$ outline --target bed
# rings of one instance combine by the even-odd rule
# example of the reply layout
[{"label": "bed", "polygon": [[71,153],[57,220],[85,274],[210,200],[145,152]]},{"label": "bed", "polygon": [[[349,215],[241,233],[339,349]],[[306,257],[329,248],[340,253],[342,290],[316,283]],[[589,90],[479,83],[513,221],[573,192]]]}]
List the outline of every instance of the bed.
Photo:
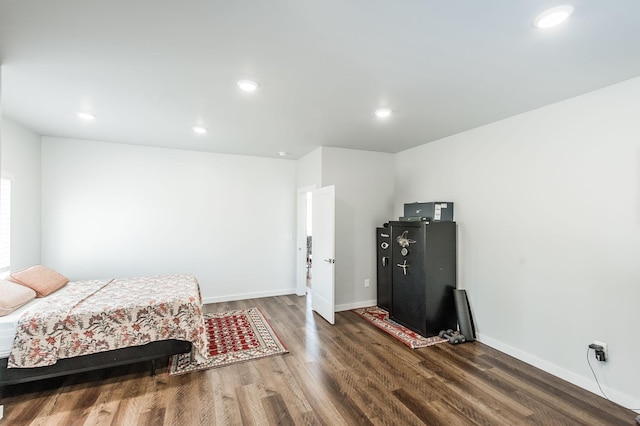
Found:
[{"label": "bed", "polygon": [[142,361],[150,361],[180,353],[191,352],[194,357],[206,358],[208,345],[198,282],[193,275],[168,275],[120,279],[94,280],[70,282],[45,297],[39,297],[5,316],[0,317],[0,386]]}]

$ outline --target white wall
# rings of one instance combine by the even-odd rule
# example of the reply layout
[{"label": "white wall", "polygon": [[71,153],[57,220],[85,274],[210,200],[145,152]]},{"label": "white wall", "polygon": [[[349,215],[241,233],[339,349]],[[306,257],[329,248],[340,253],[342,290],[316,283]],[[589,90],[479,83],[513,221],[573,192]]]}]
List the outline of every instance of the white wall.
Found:
[{"label": "white wall", "polygon": [[586,360],[587,345],[595,339],[609,344],[610,361],[605,364],[593,361],[596,373],[610,396],[626,406],[640,407],[640,341],[637,337],[640,307],[640,77],[629,81],[396,154],[396,209],[408,201],[448,200],[454,202],[459,240],[459,287],[468,289],[470,300],[482,341],[575,383],[598,392]]},{"label": "white wall", "polygon": [[226,155],[79,140],[44,137],[42,141],[42,261],[74,280],[81,279],[175,273],[193,273],[198,277],[205,303],[291,293],[295,290],[294,262],[295,248],[295,161]]},{"label": "white wall", "polygon": [[[336,252],[335,275],[335,296],[336,310],[339,311],[376,304],[376,238],[375,229],[390,219],[393,212],[393,154],[324,147],[322,147],[322,186],[335,185],[336,230],[335,241]],[[370,279],[370,287],[364,288],[364,279]]]},{"label": "white wall", "polygon": [[11,254],[12,272],[40,263],[40,215],[41,211],[40,200],[40,137],[36,134],[7,117],[3,115],[1,126],[2,151],[0,157],[2,174],[12,177],[12,207],[11,230]]},{"label": "white wall", "polygon": [[296,271],[297,283],[296,294],[301,296],[306,294],[307,288],[308,267],[307,262],[307,230],[308,221],[307,217],[308,209],[308,205],[307,197],[309,192],[319,187],[321,183],[321,175],[322,147],[317,149],[302,157],[296,161],[297,217],[296,239],[297,243]]},{"label": "white wall", "polygon": [[322,148],[317,148],[317,149],[302,157],[296,161],[296,188],[302,188],[316,185],[315,186],[319,187],[321,183],[322,163]]}]

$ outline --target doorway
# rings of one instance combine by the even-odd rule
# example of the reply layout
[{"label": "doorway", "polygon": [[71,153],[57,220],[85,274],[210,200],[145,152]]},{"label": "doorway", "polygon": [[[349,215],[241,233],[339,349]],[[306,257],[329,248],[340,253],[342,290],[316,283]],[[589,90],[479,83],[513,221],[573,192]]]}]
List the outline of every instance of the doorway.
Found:
[{"label": "doorway", "polygon": [[297,191],[297,232],[296,243],[297,247],[296,270],[296,294],[303,297],[311,287],[313,276],[313,265],[312,220],[312,191],[317,187],[313,185],[300,188]]},{"label": "doorway", "polygon": [[[297,232],[296,241],[297,245],[296,288],[296,295],[303,296],[307,294],[311,295],[312,310],[316,312],[330,323],[334,325],[335,303],[335,186],[329,186],[318,189],[314,186],[297,189]],[[307,284],[312,290],[308,291]]]},{"label": "doorway", "polygon": [[312,192],[307,192],[306,195],[306,288],[308,293],[312,287],[312,266],[313,262],[312,247],[312,204],[313,196]]}]

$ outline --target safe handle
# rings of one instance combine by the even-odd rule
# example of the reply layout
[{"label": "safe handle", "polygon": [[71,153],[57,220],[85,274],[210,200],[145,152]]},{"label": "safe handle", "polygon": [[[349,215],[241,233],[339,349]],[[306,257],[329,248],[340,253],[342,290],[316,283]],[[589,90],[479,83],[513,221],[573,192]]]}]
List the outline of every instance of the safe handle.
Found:
[{"label": "safe handle", "polygon": [[402,268],[403,270],[403,275],[407,275],[407,269],[409,266],[409,265],[405,259],[402,264],[398,264],[395,266]]}]

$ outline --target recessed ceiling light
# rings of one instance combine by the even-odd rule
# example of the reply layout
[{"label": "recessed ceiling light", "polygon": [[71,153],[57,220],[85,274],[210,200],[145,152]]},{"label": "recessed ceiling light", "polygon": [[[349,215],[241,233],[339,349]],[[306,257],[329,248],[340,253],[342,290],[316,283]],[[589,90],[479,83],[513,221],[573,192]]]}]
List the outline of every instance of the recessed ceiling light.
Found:
[{"label": "recessed ceiling light", "polygon": [[553,27],[558,25],[565,21],[573,12],[574,10],[573,6],[569,5],[563,5],[554,7],[543,12],[534,19],[533,25],[537,28],[544,29]]},{"label": "recessed ceiling light", "polygon": [[247,92],[251,92],[255,91],[258,87],[258,86],[257,82],[250,80],[241,80],[237,82],[238,87],[242,90]]},{"label": "recessed ceiling light", "polygon": [[375,111],[375,115],[379,118],[386,118],[390,116],[392,112],[392,110],[388,108],[380,108]]},{"label": "recessed ceiling light", "polygon": [[195,126],[194,125],[193,130],[196,134],[203,134],[207,133],[207,129],[203,127],[199,126]]},{"label": "recessed ceiling light", "polygon": [[284,157],[289,155],[289,153],[285,151],[281,151],[277,154],[279,154],[279,156]]},{"label": "recessed ceiling light", "polygon": [[77,115],[80,118],[84,120],[93,120],[96,118],[94,114],[83,112],[78,112]]}]

